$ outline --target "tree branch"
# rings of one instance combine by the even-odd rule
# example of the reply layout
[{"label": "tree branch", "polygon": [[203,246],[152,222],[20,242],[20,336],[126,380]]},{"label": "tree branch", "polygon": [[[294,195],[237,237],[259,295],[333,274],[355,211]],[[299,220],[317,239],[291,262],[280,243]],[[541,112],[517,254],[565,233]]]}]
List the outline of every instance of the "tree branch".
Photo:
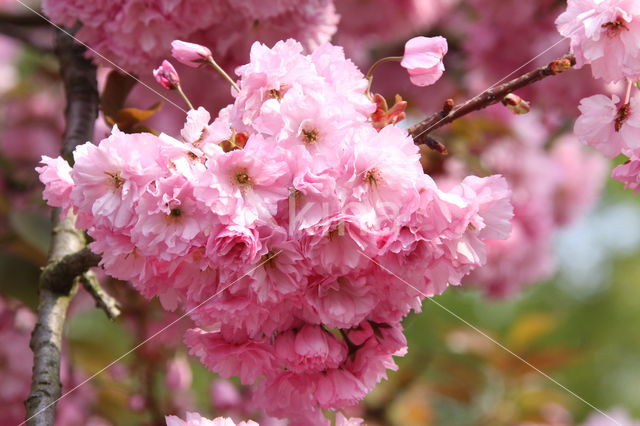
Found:
[{"label": "tree branch", "polygon": [[0,13],[0,23],[5,23],[18,26],[27,27],[45,27],[50,25],[44,18],[34,13],[17,14],[7,13]]},{"label": "tree branch", "polygon": [[[85,247],[73,253],[68,254],[56,261],[49,263],[42,271],[39,284],[39,288],[49,288],[60,293],[68,292],[77,276],[81,275],[91,268],[97,266],[100,260],[100,256],[94,253],[88,248]],[[54,232],[63,233],[61,232],[70,233],[69,238],[73,240],[82,240],[84,243],[84,236],[81,231],[71,228],[63,228],[59,226]],[[75,241],[68,241],[67,244],[73,244]]]},{"label": "tree branch", "polygon": [[[77,287],[75,275],[82,274],[89,267],[96,264],[96,258],[87,252],[84,234],[75,228],[75,217],[71,213],[61,219],[59,210],[55,209],[53,215],[52,243],[50,248],[48,265],[44,268],[39,284],[39,296],[38,319],[31,338],[30,346],[34,354],[34,361],[31,391],[25,403],[27,410],[27,424],[34,426],[55,425],[55,404],[61,393],[60,372],[61,339],[68,306]],[[84,56],[84,47],[75,44],[73,40],[62,32],[57,35],[56,52],[59,58],[67,98],[66,117],[66,129],[63,142],[62,154],[69,158],[72,151],[80,143],[92,139],[94,126],[97,115],[98,97],[95,67]]]},{"label": "tree branch", "polygon": [[432,142],[429,137],[429,133],[471,112],[483,109],[499,102],[507,95],[517,90],[541,80],[547,77],[559,74],[569,69],[575,65],[575,57],[572,55],[567,55],[551,62],[546,66],[537,69],[527,73],[508,82],[489,89],[477,96],[468,100],[460,105],[453,105],[452,100],[448,100],[441,111],[433,114],[410,128],[409,133],[413,137],[416,144],[423,144],[430,145]]},{"label": "tree branch", "polygon": [[117,317],[121,314],[121,307],[117,300],[111,296],[104,290],[103,290],[95,273],[91,271],[88,271],[79,278],[81,282],[87,292],[92,295],[96,302],[96,306],[104,310],[109,319],[113,319]]},{"label": "tree branch", "polygon": [[[34,49],[47,53],[52,53],[52,46],[42,43],[36,35],[29,29],[11,24],[5,23],[0,20],[0,34],[10,37],[27,45]],[[49,29],[41,28],[38,31],[46,31]]]}]

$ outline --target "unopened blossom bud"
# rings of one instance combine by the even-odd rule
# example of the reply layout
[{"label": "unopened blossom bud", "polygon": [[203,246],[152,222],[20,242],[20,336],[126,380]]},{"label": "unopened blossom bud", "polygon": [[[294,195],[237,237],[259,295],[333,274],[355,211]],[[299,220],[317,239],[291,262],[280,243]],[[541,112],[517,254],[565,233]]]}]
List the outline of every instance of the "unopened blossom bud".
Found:
[{"label": "unopened blossom bud", "polygon": [[180,82],[179,77],[177,72],[173,66],[168,60],[164,60],[161,65],[161,66],[153,70],[153,74],[156,81],[166,89],[171,90],[175,89],[179,86]]},{"label": "unopened blossom bud", "polygon": [[531,106],[530,108],[530,103],[524,100],[517,95],[510,93],[503,98],[502,102],[509,110],[515,114],[526,114],[530,112]]},{"label": "unopened blossom bud", "polygon": [[223,379],[215,380],[211,383],[210,392],[212,406],[217,410],[230,410],[239,407],[242,403],[242,397],[236,387],[230,381]]},{"label": "unopened blossom bud", "polygon": [[171,53],[173,57],[182,63],[191,67],[197,67],[206,62],[213,56],[209,48],[198,44],[186,42],[178,40],[174,40],[172,43],[172,51]]},{"label": "unopened blossom bud", "polygon": [[425,37],[421,36],[410,39],[405,45],[405,51],[400,65],[407,69],[409,73],[411,82],[415,85],[420,86],[427,86],[436,82],[442,75],[445,69],[442,59],[448,50],[448,45],[446,39],[440,36],[434,37]]},{"label": "unopened blossom bud", "polygon": [[188,389],[191,385],[192,381],[192,373],[191,368],[186,358],[182,356],[177,356],[168,362],[165,380],[166,387],[175,391]]}]

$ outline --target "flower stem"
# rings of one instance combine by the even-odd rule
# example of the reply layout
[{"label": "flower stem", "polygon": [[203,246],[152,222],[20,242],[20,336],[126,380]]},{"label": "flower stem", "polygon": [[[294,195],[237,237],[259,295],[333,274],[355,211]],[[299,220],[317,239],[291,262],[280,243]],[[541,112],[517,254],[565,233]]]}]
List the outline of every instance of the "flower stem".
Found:
[{"label": "flower stem", "polygon": [[213,67],[217,72],[223,76],[239,94],[240,90],[236,83],[233,80],[215,61],[212,57],[208,57],[207,63]]},{"label": "flower stem", "polygon": [[385,57],[378,60],[372,64],[367,73],[366,76],[367,79],[371,80],[374,70],[381,64],[385,62],[396,61],[401,61],[403,57],[399,56],[392,56],[390,57]]},{"label": "flower stem", "polygon": [[175,90],[177,91],[189,108],[191,110],[195,109],[194,108],[192,104],[184,92],[179,84],[175,86]]},{"label": "flower stem", "polygon": [[631,91],[633,86],[633,82],[631,79],[627,78],[627,86],[625,98],[624,103],[624,105],[629,104],[631,95]]}]

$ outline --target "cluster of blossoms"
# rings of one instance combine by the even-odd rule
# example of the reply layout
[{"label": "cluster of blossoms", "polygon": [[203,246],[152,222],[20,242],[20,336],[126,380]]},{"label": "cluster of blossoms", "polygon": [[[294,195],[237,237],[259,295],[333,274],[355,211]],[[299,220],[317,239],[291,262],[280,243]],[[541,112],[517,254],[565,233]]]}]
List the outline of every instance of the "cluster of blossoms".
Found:
[{"label": "cluster of blossoms", "polygon": [[571,39],[571,48],[579,65],[590,64],[593,76],[602,79],[608,83],[626,81],[627,88],[625,97],[622,101],[618,96],[595,95],[581,100],[579,107],[581,114],[576,122],[574,130],[579,139],[585,144],[593,146],[610,159],[622,154],[630,158],[628,162],[615,168],[612,175],[614,179],[624,182],[626,186],[640,192],[640,100],[633,93],[635,82],[640,80],[640,3],[633,0],[570,0],[566,12],[559,16],[556,22],[560,33]]},{"label": "cluster of blossoms", "polygon": [[258,0],[237,1],[229,0],[162,0],[150,2],[146,0],[107,0],[87,2],[82,0],[43,0],[42,5],[44,13],[56,24],[72,26],[79,21],[82,26],[77,36],[99,53],[95,58],[102,62],[103,56],[131,72],[148,73],[148,69],[168,54],[169,43],[175,39],[187,39],[211,46],[226,63],[236,63],[238,59],[244,60],[250,44],[256,40],[271,44],[283,38],[290,37],[296,38],[309,50],[329,40],[336,30],[339,19],[332,0],[281,0],[265,2]]},{"label": "cluster of blossoms", "polygon": [[271,48],[256,42],[251,48],[251,62],[237,69],[239,92],[234,91],[235,102],[221,110],[214,122],[204,108],[190,111],[179,139],[165,134],[125,134],[116,129],[96,146],[88,142],[75,150],[73,168],[64,159],[44,157],[39,171],[48,204],[77,213],[77,225],[92,236],[91,249],[102,255],[102,266],[109,275],[131,282],[145,297],[159,297],[165,308],[183,307],[200,327],[186,332],[185,342],[204,364],[223,377],[238,376],[243,384],[255,384],[254,402],[272,416],[290,418],[298,424],[326,424],[322,409],[337,409],[357,403],[395,366],[392,356],[407,353],[400,320],[412,310],[419,312],[423,298],[439,294],[485,261],[485,241],[507,237],[512,213],[506,181],[501,176],[467,177],[448,191],[442,191],[421,168],[418,149],[406,131],[391,124],[378,130],[370,120],[377,107],[368,94],[368,81],[338,47],[325,43],[306,56],[300,43],[290,39]]}]

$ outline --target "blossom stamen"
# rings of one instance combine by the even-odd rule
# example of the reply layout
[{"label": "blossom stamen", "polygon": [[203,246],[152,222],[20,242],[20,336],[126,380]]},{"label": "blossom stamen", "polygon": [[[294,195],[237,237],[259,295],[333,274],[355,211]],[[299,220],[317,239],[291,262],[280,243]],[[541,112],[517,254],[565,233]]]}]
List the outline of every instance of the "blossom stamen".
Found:
[{"label": "blossom stamen", "polygon": [[617,20],[605,23],[601,27],[605,29],[607,37],[612,38],[618,36],[620,32],[624,30],[628,31],[629,29],[624,21],[619,18]]},{"label": "blossom stamen", "polygon": [[631,108],[629,103],[626,103],[619,108],[618,111],[615,121],[614,127],[616,132],[620,131],[624,123],[629,117],[631,113]]},{"label": "blossom stamen", "polygon": [[382,175],[379,169],[375,167],[370,169],[364,174],[363,179],[367,183],[372,186],[376,186],[383,181],[382,176]]},{"label": "blossom stamen", "polygon": [[244,169],[237,171],[236,174],[235,173],[234,178],[235,183],[239,185],[244,187],[252,185],[251,184],[251,179],[246,170]]},{"label": "blossom stamen", "polygon": [[120,190],[125,182],[125,179],[121,177],[120,173],[118,172],[109,173],[111,172],[105,172],[105,174],[111,178],[110,180],[112,184],[116,190]]},{"label": "blossom stamen", "polygon": [[307,144],[312,144],[318,141],[319,137],[319,132],[318,130],[314,128],[315,129],[305,129],[301,130],[301,140]]}]

